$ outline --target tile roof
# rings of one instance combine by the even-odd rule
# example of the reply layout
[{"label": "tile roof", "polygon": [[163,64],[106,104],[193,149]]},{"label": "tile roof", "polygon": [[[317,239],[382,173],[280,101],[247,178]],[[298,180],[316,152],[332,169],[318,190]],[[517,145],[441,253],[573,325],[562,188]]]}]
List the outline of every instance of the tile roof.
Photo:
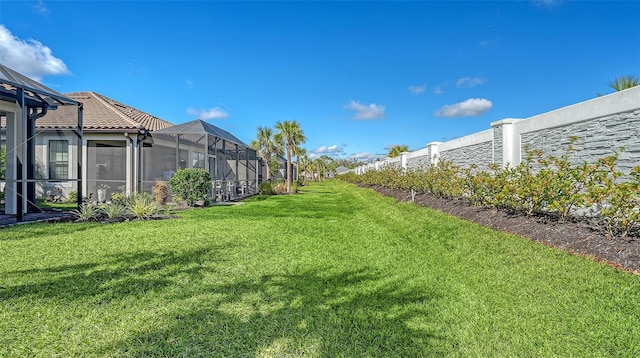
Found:
[{"label": "tile roof", "polygon": [[[83,103],[83,130],[131,130],[144,129],[152,131],[173,126],[171,123],[95,92],[77,92],[64,94],[69,98]],[[36,126],[42,129],[47,128],[51,129],[62,128],[74,128],[77,124],[77,108],[73,106],[61,106],[56,110],[49,111],[44,117],[37,120]]]},{"label": "tile roof", "polygon": [[74,101],[30,78],[0,63],[0,98],[11,101],[17,99],[17,92],[18,88],[25,89],[25,99],[27,103],[42,105],[44,103],[75,104]]}]

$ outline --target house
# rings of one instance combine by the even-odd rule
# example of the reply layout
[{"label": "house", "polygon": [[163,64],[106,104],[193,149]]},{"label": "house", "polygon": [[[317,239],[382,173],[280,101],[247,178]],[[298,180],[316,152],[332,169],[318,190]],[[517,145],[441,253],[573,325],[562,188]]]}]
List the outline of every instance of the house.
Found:
[{"label": "house", "polygon": [[[78,146],[83,140],[82,124],[83,112],[82,103],[67,97],[1,64],[0,65],[0,157],[0,215],[15,216],[17,221],[22,221],[25,214],[37,210],[36,195],[36,187],[41,186],[54,185],[58,182],[68,182],[76,185],[80,182],[81,165],[82,159]],[[56,160],[66,163],[67,178],[60,181],[54,178],[42,178],[38,174],[36,142],[38,136],[37,121],[44,116],[62,108],[67,108],[69,115],[66,127],[57,129],[56,133],[69,139],[66,146],[57,152],[65,152],[64,156],[52,157],[52,163],[56,166]],[[75,154],[75,162],[68,157],[70,153]]]},{"label": "house", "polygon": [[346,167],[341,165],[336,168],[335,173],[338,175],[346,173],[350,171],[350,169]]},{"label": "house", "polygon": [[[36,186],[36,198],[67,197],[73,192],[82,193],[85,197],[96,200],[98,187],[107,189],[107,199],[113,193],[152,192],[157,180],[167,181],[178,168],[203,168],[211,174],[214,188],[209,195],[215,200],[228,200],[256,193],[259,167],[255,151],[230,133],[209,123],[199,120],[177,125],[95,92],[77,92],[64,95],[71,100],[83,104],[82,138],[73,135],[74,114],[70,108],[59,108],[37,119],[35,141],[35,177],[43,179]],[[82,181],[69,180],[79,174]],[[81,171],[73,165],[77,162],[81,163]]]}]

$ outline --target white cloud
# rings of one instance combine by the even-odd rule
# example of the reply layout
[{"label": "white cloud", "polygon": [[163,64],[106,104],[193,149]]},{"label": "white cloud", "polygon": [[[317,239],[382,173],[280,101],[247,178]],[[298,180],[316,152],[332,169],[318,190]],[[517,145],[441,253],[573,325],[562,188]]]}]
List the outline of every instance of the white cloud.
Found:
[{"label": "white cloud", "polygon": [[12,69],[29,77],[39,82],[43,76],[52,75],[68,74],[70,73],[65,64],[62,60],[53,56],[51,49],[40,42],[32,39],[23,40],[13,35],[4,25],[0,24],[0,62]]},{"label": "white cloud", "polygon": [[31,6],[34,13],[42,15],[48,14],[50,12],[49,10],[44,3],[41,0]]},{"label": "white cloud", "polygon": [[361,104],[360,102],[354,101],[352,100],[349,104],[345,105],[346,109],[358,111],[354,117],[356,119],[377,119],[385,117],[385,106],[379,105],[372,103],[368,105]]},{"label": "white cloud", "polygon": [[347,158],[350,159],[354,159],[362,161],[366,161],[373,160],[386,157],[384,156],[386,155],[372,154],[374,153],[364,152],[358,152],[360,153],[355,153],[348,156]]},{"label": "white cloud", "polygon": [[345,149],[337,145],[333,145],[331,146],[321,146],[313,150],[312,152],[318,154],[326,154],[333,155],[341,153],[343,153]]},{"label": "white cloud", "polygon": [[433,92],[435,94],[440,94],[444,93],[444,92],[443,88],[449,84],[449,82],[445,82],[436,86],[436,87]]},{"label": "white cloud", "polygon": [[438,117],[458,117],[477,116],[481,115],[485,112],[492,108],[492,102],[486,99],[482,98],[471,98],[462,102],[451,105],[445,105],[439,110],[434,113]]},{"label": "white cloud", "polygon": [[461,87],[468,88],[483,84],[487,81],[486,80],[481,78],[476,77],[472,78],[468,77],[464,77],[457,80],[456,85],[457,87]]},{"label": "white cloud", "polygon": [[426,90],[426,84],[421,84],[423,85],[415,86],[409,86],[408,89],[411,93],[418,94],[424,93]]},{"label": "white cloud", "polygon": [[214,108],[202,110],[197,110],[193,108],[187,109],[187,114],[192,115],[204,120],[211,119],[222,119],[230,117],[225,111],[218,107],[214,107]]},{"label": "white cloud", "polygon": [[187,78],[185,81],[186,84],[189,89],[193,89],[194,85],[194,82],[191,80]]}]

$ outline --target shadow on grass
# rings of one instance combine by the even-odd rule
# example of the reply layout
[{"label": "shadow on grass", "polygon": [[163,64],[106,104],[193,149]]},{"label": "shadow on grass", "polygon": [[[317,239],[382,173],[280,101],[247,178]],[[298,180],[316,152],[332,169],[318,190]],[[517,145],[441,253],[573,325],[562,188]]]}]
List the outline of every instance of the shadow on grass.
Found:
[{"label": "shadow on grass", "polygon": [[225,267],[233,267],[236,263],[229,261],[227,255],[233,245],[222,245],[215,247],[162,253],[146,252],[123,256],[109,256],[101,262],[6,272],[9,281],[22,280],[21,284],[0,288],[0,302],[31,301],[45,307],[51,299],[70,305],[107,305],[134,297],[142,302],[136,309],[154,311],[157,305],[167,305],[162,314],[151,322],[137,323],[117,343],[85,342],[88,347],[95,347],[91,354],[110,356],[375,356],[381,357],[439,355],[450,353],[454,344],[440,332],[441,322],[437,308],[444,296],[431,289],[371,269],[341,270],[330,268],[246,277],[240,273],[221,275]]},{"label": "shadow on grass", "polygon": [[228,249],[229,245],[188,251],[163,253],[145,252],[128,255],[110,256],[98,263],[87,263],[57,266],[43,269],[36,269],[9,271],[4,275],[10,280],[14,275],[17,280],[30,280],[28,282],[8,287],[0,287],[0,301],[15,299],[31,296],[72,301],[92,299],[99,303],[103,304],[113,299],[120,299],[131,295],[140,296],[149,291],[161,290],[175,283],[175,278],[185,276],[195,280],[202,277],[210,269],[203,267],[203,263],[214,263],[220,261],[222,251]]},{"label": "shadow on grass", "polygon": [[[312,270],[298,274],[278,275],[265,275],[255,279],[239,280],[229,284],[203,286],[200,293],[204,295],[194,309],[179,309],[156,325],[113,346],[107,347],[103,353],[117,355],[146,356],[321,356],[378,356],[382,357],[439,355],[449,353],[453,344],[447,342],[447,338],[438,334],[437,324],[438,318],[433,302],[443,297],[422,287],[412,287],[404,282],[364,270],[334,273],[330,270]],[[187,299],[191,297],[176,297],[176,299]]]},{"label": "shadow on grass", "polygon": [[28,223],[26,224],[18,225],[2,228],[0,228],[0,241],[18,240],[27,239],[34,239],[45,236],[66,235],[70,235],[97,227],[100,223]]}]

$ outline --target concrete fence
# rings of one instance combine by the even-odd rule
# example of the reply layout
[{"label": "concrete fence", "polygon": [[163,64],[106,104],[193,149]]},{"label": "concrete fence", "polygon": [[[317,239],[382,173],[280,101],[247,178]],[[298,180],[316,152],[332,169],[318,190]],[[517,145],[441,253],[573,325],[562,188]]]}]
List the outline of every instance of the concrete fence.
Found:
[{"label": "concrete fence", "polygon": [[461,167],[467,167],[472,164],[477,164],[481,170],[493,163],[503,165],[517,166],[525,155],[525,147],[543,151],[548,155],[561,155],[570,143],[572,137],[577,137],[577,141],[574,145],[578,150],[571,158],[575,163],[585,161],[594,162],[603,157],[610,155],[624,146],[625,150],[620,152],[618,167],[623,171],[628,172],[634,167],[640,165],[640,86],[632,88],[524,119],[508,118],[493,122],[490,129],[445,142],[431,142],[424,148],[411,152],[402,153],[400,157],[389,158],[353,169],[357,175],[370,170],[379,170],[387,166],[409,169],[423,168],[436,164],[439,159],[448,160]]}]

